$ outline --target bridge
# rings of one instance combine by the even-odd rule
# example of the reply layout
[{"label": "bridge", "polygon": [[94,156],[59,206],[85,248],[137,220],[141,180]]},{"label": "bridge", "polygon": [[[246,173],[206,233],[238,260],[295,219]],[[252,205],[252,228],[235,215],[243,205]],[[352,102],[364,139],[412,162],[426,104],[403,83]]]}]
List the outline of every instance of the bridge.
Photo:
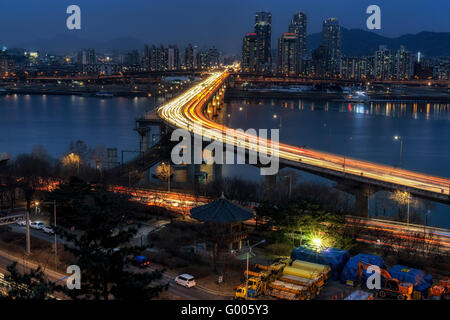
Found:
[{"label": "bridge", "polygon": [[[279,158],[280,164],[312,173],[336,181],[340,189],[355,195],[356,199],[356,211],[363,215],[368,215],[370,195],[380,190],[396,190],[405,191],[415,196],[428,199],[450,205],[450,179],[425,174],[342,156],[280,143],[279,148]],[[214,73],[206,79],[164,105],[158,108],[157,112],[160,118],[172,128],[182,128],[196,134],[231,145],[235,148],[243,148],[247,151],[258,151],[271,155],[271,141],[228,127],[215,121],[213,116],[219,100],[223,96],[229,74],[227,71]]]}]

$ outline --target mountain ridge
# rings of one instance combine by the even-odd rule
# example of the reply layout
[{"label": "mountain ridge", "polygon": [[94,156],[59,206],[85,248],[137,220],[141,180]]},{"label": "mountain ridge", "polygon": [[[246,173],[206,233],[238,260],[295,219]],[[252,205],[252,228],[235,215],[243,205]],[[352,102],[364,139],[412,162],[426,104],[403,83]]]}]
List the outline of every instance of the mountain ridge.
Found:
[{"label": "mountain ridge", "polygon": [[[425,56],[450,56],[450,32],[442,32],[424,31],[414,34],[407,34],[396,37],[386,37],[374,32],[367,31],[362,29],[348,29],[341,26],[342,49],[342,53],[349,56],[362,56],[373,55],[380,45],[385,45],[392,50],[396,50],[403,44],[407,50],[415,53],[419,51]],[[102,52],[128,51],[136,49],[142,52],[146,42],[131,36],[122,36],[109,40],[98,41],[79,37],[71,34],[63,33],[50,38],[36,39],[27,43],[19,43],[9,47],[20,48],[24,48],[57,54],[63,54],[72,53],[85,48],[92,48]],[[307,36],[307,48],[309,52],[320,46],[322,39],[322,32],[311,34]],[[147,42],[151,45],[151,41]],[[276,45],[275,41],[272,45]]]}]

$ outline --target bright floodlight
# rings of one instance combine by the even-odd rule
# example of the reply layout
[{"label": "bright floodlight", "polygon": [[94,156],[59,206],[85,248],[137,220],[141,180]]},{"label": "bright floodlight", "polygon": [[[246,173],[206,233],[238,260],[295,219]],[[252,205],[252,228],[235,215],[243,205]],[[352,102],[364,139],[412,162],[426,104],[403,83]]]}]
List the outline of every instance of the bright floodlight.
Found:
[{"label": "bright floodlight", "polygon": [[321,246],[322,244],[322,240],[319,238],[314,238],[313,240],[312,238],[312,243],[317,246]]}]

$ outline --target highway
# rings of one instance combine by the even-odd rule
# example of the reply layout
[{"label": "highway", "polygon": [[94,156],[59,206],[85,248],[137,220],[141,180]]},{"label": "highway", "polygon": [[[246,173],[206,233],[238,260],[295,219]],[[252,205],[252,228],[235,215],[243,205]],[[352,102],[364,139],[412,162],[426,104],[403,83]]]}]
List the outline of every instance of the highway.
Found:
[{"label": "highway", "polygon": [[[450,203],[450,179],[430,175],[355,159],[285,144],[279,142],[278,149],[279,161],[292,166],[307,166],[324,170],[348,178],[368,179],[397,187],[407,187],[415,193],[425,192],[434,196],[445,203]],[[205,80],[189,89],[179,96],[158,108],[157,113],[169,125],[174,128],[182,128],[192,133],[251,151],[258,151],[269,155],[276,154],[276,147],[267,139],[263,139],[251,134],[236,130],[215,122],[207,117],[204,113],[204,105],[221,87],[228,76],[228,71],[214,73]]]}]

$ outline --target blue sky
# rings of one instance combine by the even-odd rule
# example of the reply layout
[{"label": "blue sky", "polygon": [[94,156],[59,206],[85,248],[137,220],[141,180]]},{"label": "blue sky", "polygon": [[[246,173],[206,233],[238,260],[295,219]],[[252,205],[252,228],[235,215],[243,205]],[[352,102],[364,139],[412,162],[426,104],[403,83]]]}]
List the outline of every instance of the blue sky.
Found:
[{"label": "blue sky", "polygon": [[263,9],[271,11],[273,16],[273,33],[274,39],[287,30],[290,18],[295,11],[305,11],[308,16],[308,33],[320,32],[322,20],[328,17],[337,17],[342,26],[349,28],[365,28],[367,6],[374,4],[380,5],[382,12],[382,31],[376,31],[385,36],[396,36],[408,33],[416,33],[424,30],[450,32],[450,0],[434,0],[430,1],[416,0],[279,0],[170,0],[163,1],[143,0],[3,0],[0,3],[0,44],[12,45],[40,38],[50,38],[55,35],[68,32],[65,25],[67,5],[78,4],[82,11],[82,30],[73,33],[84,38],[106,40],[124,36],[132,36],[146,43],[176,43],[183,45],[190,42],[201,45],[215,45],[222,49],[233,51],[240,49],[242,35],[252,30],[254,12]]}]

